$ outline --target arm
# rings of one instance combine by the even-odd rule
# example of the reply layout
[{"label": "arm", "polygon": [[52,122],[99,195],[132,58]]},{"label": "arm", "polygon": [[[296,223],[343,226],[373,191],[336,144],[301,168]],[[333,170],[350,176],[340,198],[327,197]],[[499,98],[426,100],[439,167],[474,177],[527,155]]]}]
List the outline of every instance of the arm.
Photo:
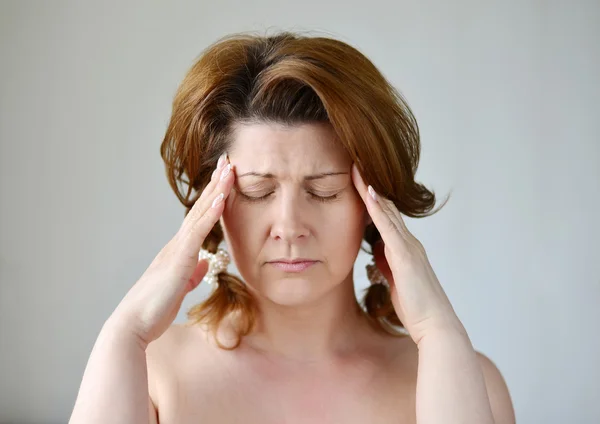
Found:
[{"label": "arm", "polygon": [[417,424],[455,423],[500,424],[515,424],[515,417],[508,389],[498,369],[488,358],[474,350],[466,332],[440,332],[427,334],[418,344],[419,358],[417,385]]},{"label": "arm", "polygon": [[370,216],[381,236],[381,240],[373,245],[373,256],[378,269],[389,285],[391,302],[398,317],[418,347],[418,364],[416,414],[418,424],[513,424],[515,420],[507,388],[498,371],[490,361],[485,361],[474,350],[463,326],[460,322],[430,263],[424,246],[408,229],[396,203],[379,195],[372,186],[367,186],[357,166],[352,164],[352,177],[358,192],[364,201]]},{"label": "arm", "polygon": [[219,160],[210,180],[187,214],[177,233],[158,254],[144,273],[128,292],[103,327],[90,356],[69,424],[147,424],[157,423],[156,410],[150,396],[147,361],[148,346],[165,332],[173,322],[186,295],[198,286],[209,269],[208,261],[199,259],[199,254],[206,238],[220,218],[225,206],[225,200],[233,187],[234,172],[225,152]]},{"label": "arm", "polygon": [[94,424],[98,423],[131,424],[146,424],[154,422],[150,420],[149,413],[156,414],[148,393],[148,382],[145,345],[139,338],[123,329],[112,316],[104,325],[96,341],[87,364],[74,408],[70,419],[69,424]]}]

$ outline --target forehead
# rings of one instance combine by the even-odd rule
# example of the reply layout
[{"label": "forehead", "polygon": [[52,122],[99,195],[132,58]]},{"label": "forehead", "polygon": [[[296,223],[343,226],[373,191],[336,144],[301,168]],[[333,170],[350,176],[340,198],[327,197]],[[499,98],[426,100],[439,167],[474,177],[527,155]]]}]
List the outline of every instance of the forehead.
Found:
[{"label": "forehead", "polygon": [[245,171],[291,173],[297,172],[308,173],[315,171],[324,171],[324,168],[336,168],[350,166],[351,159],[337,139],[333,128],[328,123],[317,123],[303,124],[291,127],[270,123],[258,124],[237,124],[234,129],[232,145],[228,153],[231,162],[235,165],[239,173]]}]

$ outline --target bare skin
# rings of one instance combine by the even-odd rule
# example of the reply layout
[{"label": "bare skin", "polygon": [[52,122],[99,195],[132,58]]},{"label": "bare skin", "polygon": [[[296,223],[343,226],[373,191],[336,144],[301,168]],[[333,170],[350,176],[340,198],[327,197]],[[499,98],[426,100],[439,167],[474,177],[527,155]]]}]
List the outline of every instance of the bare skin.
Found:
[{"label": "bare skin", "polygon": [[[514,424],[514,413],[506,384],[495,365],[486,357],[475,352],[466,333],[457,319],[419,244],[408,234],[396,211],[383,199],[371,201],[365,185],[345,151],[334,141],[330,128],[317,124],[293,128],[265,125],[253,125],[240,128],[232,148],[217,164],[213,177],[171,241],[167,244],[105,322],[88,362],[69,424],[124,423],[351,423],[415,423],[424,424],[475,423]],[[241,277],[258,305],[257,326],[234,351],[219,349],[208,330],[200,326],[172,325],[186,294],[198,287],[209,266],[197,258],[204,239],[219,219],[227,245]],[[391,283],[394,307],[411,337],[397,338],[375,330],[356,309],[352,271],[367,223],[372,221],[381,232],[386,247],[377,262]],[[233,342],[234,315],[223,321],[217,336],[224,345]],[[297,273],[282,265],[298,258],[311,265]]]},{"label": "bare skin", "polygon": [[[378,423],[417,424],[416,401],[419,350],[410,337],[394,337],[374,331],[366,324],[357,327],[359,349],[349,354],[341,354],[328,360],[318,361],[291,360],[256,349],[248,342],[243,341],[239,347],[229,352],[217,346],[212,335],[206,328],[184,324],[174,324],[146,349],[150,403],[150,424],[193,423],[286,423],[290,424],[311,423]],[[492,408],[498,423],[514,423],[514,414],[505,381],[493,362],[477,351],[477,358],[483,372]],[[218,333],[219,340],[225,345],[234,338],[227,319]]]},{"label": "bare skin", "polygon": [[[206,329],[196,326],[174,325],[160,338],[151,344],[147,350],[150,396],[158,412],[161,424],[180,423],[356,423],[415,423],[415,398],[417,371],[417,348],[409,337],[398,338],[376,333],[365,325],[360,327],[359,349],[321,361],[307,361],[290,360],[255,349],[247,342],[232,351],[220,349]],[[219,337],[222,342],[227,336],[224,330]]]},{"label": "bare skin", "polygon": [[[369,218],[363,202],[354,188],[350,174],[351,160],[342,148],[332,140],[331,128],[320,125],[309,125],[292,130],[276,126],[238,126],[235,145],[227,153],[238,177],[221,219],[228,247],[248,288],[256,298],[261,310],[256,329],[233,351],[221,350],[205,328],[174,326],[147,348],[150,396],[158,410],[161,423],[207,422],[290,423],[414,422],[417,357],[414,343],[408,338],[398,339],[375,331],[355,310],[354,283],[351,270]],[[281,257],[304,257],[319,260],[319,264],[302,273],[283,273],[263,262]],[[223,344],[235,337],[226,321],[218,335]],[[304,182],[304,177],[323,172],[337,172],[341,174]],[[313,198],[313,194],[325,197],[336,195],[335,201],[323,202]],[[244,176],[249,172],[270,174],[274,177]],[[243,197],[261,198],[266,195],[266,200],[251,203]]]}]

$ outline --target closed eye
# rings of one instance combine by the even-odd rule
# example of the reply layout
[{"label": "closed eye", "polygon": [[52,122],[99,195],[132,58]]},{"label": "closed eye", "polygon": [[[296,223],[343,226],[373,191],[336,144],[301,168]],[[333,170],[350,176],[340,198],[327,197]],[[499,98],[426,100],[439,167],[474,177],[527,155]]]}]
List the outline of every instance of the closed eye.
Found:
[{"label": "closed eye", "polygon": [[249,196],[243,193],[238,191],[238,193],[243,200],[251,202],[256,202],[264,200],[268,198],[273,192],[267,194],[262,196]]},{"label": "closed eye", "polygon": [[[253,202],[258,202],[266,200],[273,192],[268,193],[262,196],[250,196],[238,191],[239,195],[246,201]],[[338,198],[339,192],[333,195],[327,196],[321,196],[311,192],[307,192],[310,196],[310,197],[320,202],[327,202],[332,201]]]},{"label": "closed eye", "polygon": [[309,195],[313,198],[321,202],[325,202],[332,201],[338,198],[339,193],[333,194],[335,195],[325,196],[320,196],[309,192]]}]

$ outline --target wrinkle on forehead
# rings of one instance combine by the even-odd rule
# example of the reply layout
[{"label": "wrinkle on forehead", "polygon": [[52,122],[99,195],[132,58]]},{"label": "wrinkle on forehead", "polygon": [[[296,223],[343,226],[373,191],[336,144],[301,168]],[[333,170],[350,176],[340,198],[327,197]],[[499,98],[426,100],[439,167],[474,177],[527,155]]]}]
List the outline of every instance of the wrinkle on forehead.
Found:
[{"label": "wrinkle on forehead", "polygon": [[321,123],[312,123],[292,127],[275,124],[265,124],[237,125],[234,132],[234,139],[229,154],[229,158],[239,174],[247,172],[271,173],[280,178],[290,177],[295,179],[324,172],[333,172],[346,171],[351,165],[350,157],[338,141],[333,130],[329,124]]}]

